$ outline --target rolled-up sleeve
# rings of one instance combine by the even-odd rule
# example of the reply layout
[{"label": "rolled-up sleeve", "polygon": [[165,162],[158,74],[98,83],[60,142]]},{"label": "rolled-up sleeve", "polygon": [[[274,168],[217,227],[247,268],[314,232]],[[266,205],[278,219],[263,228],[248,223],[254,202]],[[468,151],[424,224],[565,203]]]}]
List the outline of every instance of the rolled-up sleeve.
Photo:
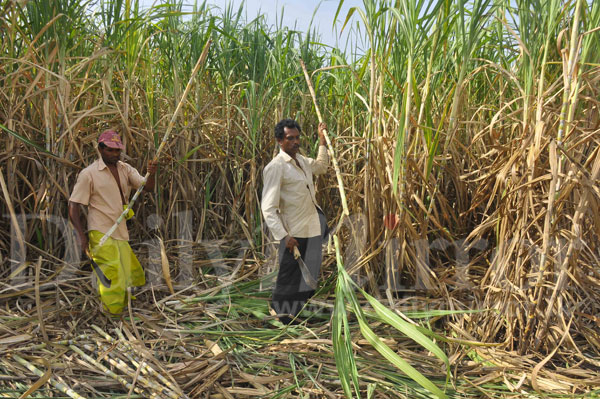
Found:
[{"label": "rolled-up sleeve", "polygon": [[329,157],[327,151],[327,147],[321,144],[318,151],[317,158],[313,160],[310,164],[312,171],[313,175],[318,175],[326,173],[329,165]]},{"label": "rolled-up sleeve", "polygon": [[78,176],[76,183],[69,199],[70,202],[78,203],[84,205],[88,206],[92,190],[92,181],[91,176],[88,170],[83,170]]},{"label": "rolled-up sleeve", "polygon": [[268,165],[263,172],[263,190],[262,195],[261,208],[265,221],[275,240],[282,240],[287,234],[285,229],[278,214],[280,198],[280,188],[282,177],[282,169],[277,165]]}]

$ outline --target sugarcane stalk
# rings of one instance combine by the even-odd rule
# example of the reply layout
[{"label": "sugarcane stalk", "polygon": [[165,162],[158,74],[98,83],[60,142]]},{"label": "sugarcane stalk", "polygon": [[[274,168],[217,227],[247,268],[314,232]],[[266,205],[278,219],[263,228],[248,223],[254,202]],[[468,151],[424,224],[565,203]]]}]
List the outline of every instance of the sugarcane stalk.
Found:
[{"label": "sugarcane stalk", "polygon": [[[530,169],[528,179],[529,185],[535,179],[535,157],[541,145],[542,136],[544,124],[542,119],[544,102],[543,97],[545,86],[547,59],[550,46],[550,24],[547,33],[538,81],[538,88],[536,104],[536,118],[534,134],[534,143],[532,147],[529,151],[528,160],[528,165]],[[523,352],[528,346],[528,340],[534,321],[536,321],[535,314],[535,310],[538,300],[538,295],[541,294],[541,290],[545,267],[541,262],[538,271],[537,280],[533,289],[533,298],[528,305],[527,313],[527,320],[523,335],[522,345],[520,351]],[[524,225],[522,228],[524,236],[527,227]],[[557,180],[557,188],[559,183]],[[525,219],[522,223],[525,224]]]},{"label": "sugarcane stalk", "polygon": [[[557,146],[562,146],[562,142],[564,133],[568,126],[568,113],[570,102],[570,91],[572,83],[573,73],[578,57],[576,50],[577,45],[579,17],[582,0],[578,0],[573,17],[569,57],[564,64],[566,68],[566,73],[564,85],[563,98],[559,120],[559,125],[556,140],[550,142],[550,163],[552,179],[551,180],[548,195],[548,203],[544,223],[542,253],[540,258],[538,278],[534,293],[534,304],[539,310],[542,302],[543,282],[543,278],[550,249],[551,227],[555,223],[554,206],[555,201],[560,191],[560,184],[561,162],[556,155],[556,150]],[[534,348],[536,351],[547,331],[548,323],[556,297],[556,289],[549,300],[547,305],[544,319],[541,326],[536,333]],[[566,269],[562,266],[557,284],[563,280]],[[534,316],[531,313],[529,317]]]},{"label": "sugarcane stalk", "polygon": [[[141,372],[145,375],[151,374],[153,377],[157,377],[160,381],[166,385],[169,396],[176,398],[188,398],[181,390],[181,389],[152,368],[146,364],[144,360],[137,360],[130,354],[126,350],[135,351],[135,348],[133,348],[118,329],[114,329],[121,340],[117,340],[111,336],[99,327],[92,324],[91,327],[112,344],[114,344],[116,348],[120,350],[135,367],[141,368]],[[150,385],[156,385],[155,383],[150,381],[143,377],[139,377],[140,382],[144,383],[149,382]],[[95,340],[97,347],[104,349],[108,349],[106,345],[101,344],[98,340]],[[132,374],[126,370],[122,370],[118,365],[114,365],[124,372],[130,374]],[[153,389],[163,389],[163,387],[158,387],[154,386]],[[123,366],[126,363],[121,362]]]},{"label": "sugarcane stalk", "polygon": [[[326,130],[324,135],[335,172],[338,184],[343,211],[342,215],[338,223],[337,229],[341,227],[344,217],[349,216],[349,211],[342,177],[332,144]],[[300,64],[304,73],[305,78],[312,98],[319,121],[323,123],[323,119],[317,103],[315,92],[304,62],[300,59]]]},{"label": "sugarcane stalk", "polygon": [[187,397],[181,390],[181,389],[170,381],[165,377],[143,361],[138,361],[125,350],[136,351],[125,338],[120,330],[115,329],[116,334],[119,336],[120,340],[115,339],[96,325],[91,326],[95,330],[111,343],[117,344],[117,348],[121,350],[124,355],[138,368],[141,363],[142,367],[142,372],[146,375],[151,374],[152,376],[157,378],[170,389],[178,394],[182,397]]},{"label": "sugarcane stalk", "polygon": [[[193,80],[203,64],[205,63],[210,45],[212,41],[210,38],[205,45],[201,54],[190,76],[188,83],[171,119],[166,131],[158,148],[153,159],[154,162],[160,157],[161,153],[165,146],[177,118],[182,108],[186,98],[192,86]],[[143,179],[142,183],[133,196],[125,209],[117,219],[113,225],[101,239],[98,244],[98,248],[102,246],[114,232],[129,212],[142,191],[151,173],[147,172]]]},{"label": "sugarcane stalk", "polygon": [[[82,334],[72,339],[62,340],[49,343],[46,342],[44,343],[11,349],[11,351],[25,352],[26,351],[33,351],[46,348],[49,344],[56,345],[69,345],[75,343],[79,339],[89,338],[86,334]],[[2,351],[1,353],[7,351]]]},{"label": "sugarcane stalk", "polygon": [[[50,377],[49,381],[54,387],[58,389],[63,393],[74,399],[87,399],[80,395],[67,386],[60,382]],[[11,356],[19,363],[24,366],[39,377],[43,377],[44,373],[32,364],[26,360],[15,354]]]},{"label": "sugarcane stalk", "polygon": [[[187,398],[180,388],[174,384],[161,374],[155,370],[145,362],[137,360],[127,352],[122,353],[137,367],[142,367],[142,372],[146,375],[151,375],[157,378],[170,389],[182,396]],[[127,341],[120,330],[115,330],[116,334],[120,337],[120,341],[115,340],[114,338],[110,337],[110,342],[117,342],[121,344],[119,346],[128,348],[128,349],[133,351],[134,349],[131,344]]]},{"label": "sugarcane stalk", "polygon": [[[92,365],[96,367],[104,373],[109,377],[117,381],[127,388],[132,389],[136,392],[142,395],[145,393],[143,390],[138,387],[134,386],[121,376],[115,373],[111,370],[85,353],[81,349],[74,345],[69,345],[69,348],[75,352]],[[153,396],[157,397],[155,394]]]},{"label": "sugarcane stalk", "polygon": [[[181,399],[180,395],[161,385],[155,382],[150,380],[143,376],[139,375],[137,379],[140,383],[150,390],[155,392],[160,398],[165,398],[165,395],[173,399]],[[137,372],[120,359],[116,360],[107,356],[106,361],[119,370],[131,378],[135,378]],[[108,346],[96,341],[98,349],[105,351],[111,350]],[[84,345],[85,349],[93,352],[94,348],[90,345]]]}]

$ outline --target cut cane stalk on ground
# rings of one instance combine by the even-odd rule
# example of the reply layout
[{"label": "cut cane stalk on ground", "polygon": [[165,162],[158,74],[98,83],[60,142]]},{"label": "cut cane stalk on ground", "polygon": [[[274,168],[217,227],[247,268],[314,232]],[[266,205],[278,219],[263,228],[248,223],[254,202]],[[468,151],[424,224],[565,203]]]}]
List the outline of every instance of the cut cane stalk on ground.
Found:
[{"label": "cut cane stalk on ground", "polygon": [[77,399],[86,399],[70,388],[64,384],[57,381],[49,375],[51,375],[50,365],[46,361],[46,365],[48,369],[46,373],[43,372],[36,367],[32,364],[18,355],[14,354],[13,357],[17,362],[23,365],[32,372],[43,379],[48,379],[50,383],[60,391],[72,398]]}]

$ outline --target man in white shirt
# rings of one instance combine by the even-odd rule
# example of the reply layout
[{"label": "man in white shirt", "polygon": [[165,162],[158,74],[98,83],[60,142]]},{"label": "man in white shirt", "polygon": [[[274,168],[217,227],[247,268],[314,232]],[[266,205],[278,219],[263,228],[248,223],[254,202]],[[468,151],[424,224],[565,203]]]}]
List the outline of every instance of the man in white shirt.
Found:
[{"label": "man in white shirt", "polygon": [[278,259],[280,266],[272,299],[272,306],[282,322],[287,324],[297,315],[306,302],[315,292],[301,272],[298,262],[294,257],[293,249],[297,247],[303,260],[314,280],[318,279],[322,258],[321,247],[327,231],[327,226],[323,212],[316,203],[313,176],[326,173],[329,161],[326,146],[325,136],[326,124],[320,123],[318,128],[319,148],[317,159],[313,159],[299,155],[301,127],[294,119],[283,119],[275,126],[275,137],[280,147],[280,152],[265,168],[263,172],[264,184],[261,205],[263,216],[275,240],[280,240]]}]

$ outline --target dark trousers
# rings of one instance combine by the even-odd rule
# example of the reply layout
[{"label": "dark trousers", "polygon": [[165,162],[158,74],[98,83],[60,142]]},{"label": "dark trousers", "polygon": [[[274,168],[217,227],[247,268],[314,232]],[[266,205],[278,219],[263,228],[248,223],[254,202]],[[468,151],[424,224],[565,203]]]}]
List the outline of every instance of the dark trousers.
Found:
[{"label": "dark trousers", "polygon": [[[284,323],[288,323],[293,319],[287,315],[296,316],[308,300],[314,295],[315,291],[306,284],[297,261],[294,257],[292,252],[285,247],[285,243],[282,239],[280,243],[278,256],[279,260],[279,269],[271,304],[273,309],[279,316],[280,320]],[[326,222],[323,213],[318,209],[322,235],[308,238],[296,238],[301,256],[314,279],[318,280],[322,258],[322,243],[328,231]]]}]

